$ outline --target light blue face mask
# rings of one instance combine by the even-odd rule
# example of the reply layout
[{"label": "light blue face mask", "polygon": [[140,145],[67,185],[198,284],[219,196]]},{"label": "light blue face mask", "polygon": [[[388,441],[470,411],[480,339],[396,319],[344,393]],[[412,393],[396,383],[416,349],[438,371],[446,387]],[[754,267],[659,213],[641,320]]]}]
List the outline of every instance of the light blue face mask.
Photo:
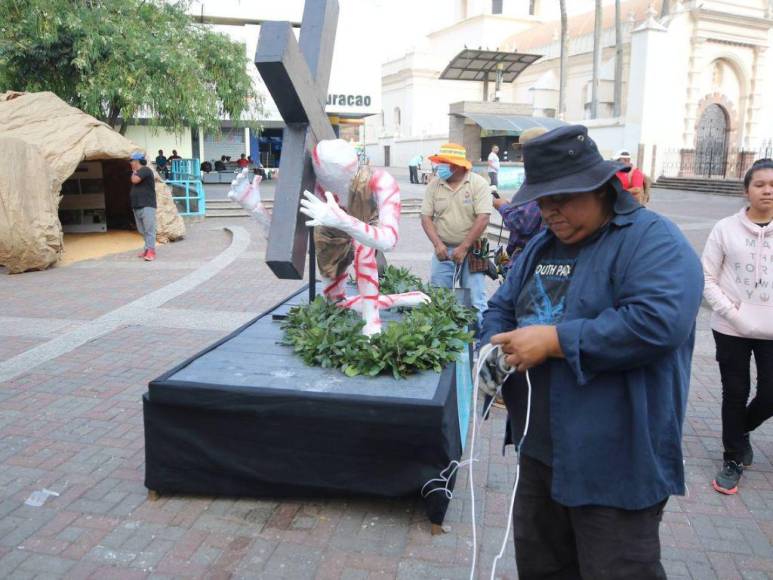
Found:
[{"label": "light blue face mask", "polygon": [[436,173],[439,178],[446,180],[454,174],[449,164],[445,163],[442,163],[437,165],[436,169]]}]

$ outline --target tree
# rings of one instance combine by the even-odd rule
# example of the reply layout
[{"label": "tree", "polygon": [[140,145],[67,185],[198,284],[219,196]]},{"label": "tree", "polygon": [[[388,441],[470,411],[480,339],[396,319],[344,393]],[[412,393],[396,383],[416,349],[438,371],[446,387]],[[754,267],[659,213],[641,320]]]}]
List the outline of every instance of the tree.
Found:
[{"label": "tree", "polygon": [[179,130],[189,126],[217,132],[222,116],[238,121],[246,112],[259,113],[262,109],[262,98],[255,92],[246,68],[245,46],[192,21],[182,3],[169,3],[159,0],[0,0],[0,90],[51,91],[70,104],[125,132],[128,120],[139,115],[148,116],[152,124]]},{"label": "tree", "polygon": [[615,38],[616,42],[615,61],[614,84],[614,117],[620,117],[622,113],[622,84],[623,62],[623,44],[622,31],[621,8],[621,0],[615,0]]},{"label": "tree", "polygon": [[560,20],[561,24],[560,49],[560,63],[559,86],[559,118],[563,120],[566,109],[566,92],[568,60],[568,34],[567,23],[566,0],[560,0]]},{"label": "tree", "polygon": [[598,117],[598,103],[600,79],[599,78],[601,62],[601,44],[602,22],[602,0],[595,0],[595,17],[594,28],[593,51],[592,93],[591,100],[591,118],[594,119]]}]

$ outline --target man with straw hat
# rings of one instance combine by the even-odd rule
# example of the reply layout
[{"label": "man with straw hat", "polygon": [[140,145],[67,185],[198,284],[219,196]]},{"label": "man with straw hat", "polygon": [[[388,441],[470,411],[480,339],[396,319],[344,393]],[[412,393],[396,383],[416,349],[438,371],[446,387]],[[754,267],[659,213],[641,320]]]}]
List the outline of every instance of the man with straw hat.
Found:
[{"label": "man with straw hat", "polygon": [[486,308],[485,271],[471,272],[468,256],[472,252],[481,252],[482,242],[493,208],[489,185],[483,177],[471,171],[473,165],[466,157],[466,151],[463,146],[453,143],[445,143],[439,153],[428,158],[436,165],[436,177],[428,184],[421,210],[421,222],[424,230],[434,247],[434,253],[432,257],[430,282],[433,286],[453,288],[456,281],[460,287],[470,289],[472,302],[478,313],[479,325],[482,321],[482,315]]}]

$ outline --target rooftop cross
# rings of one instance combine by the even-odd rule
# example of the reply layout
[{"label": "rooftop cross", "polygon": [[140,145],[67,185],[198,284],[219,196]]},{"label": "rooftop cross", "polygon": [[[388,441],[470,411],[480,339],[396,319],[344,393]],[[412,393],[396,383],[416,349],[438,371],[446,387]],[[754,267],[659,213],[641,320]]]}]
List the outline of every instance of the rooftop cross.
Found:
[{"label": "rooftop cross", "polygon": [[[265,261],[279,279],[299,279],[303,277],[309,228],[305,224],[306,217],[299,212],[301,195],[304,189],[314,191],[314,175],[311,162],[311,152],[317,141],[335,138],[335,134],[324,110],[332,60],[338,14],[338,0],[306,0],[300,32],[299,42],[295,40],[291,22],[266,21],[261,27],[255,59],[255,64],[285,123],[277,186]],[[313,263],[310,267],[310,283],[313,288]]]}]

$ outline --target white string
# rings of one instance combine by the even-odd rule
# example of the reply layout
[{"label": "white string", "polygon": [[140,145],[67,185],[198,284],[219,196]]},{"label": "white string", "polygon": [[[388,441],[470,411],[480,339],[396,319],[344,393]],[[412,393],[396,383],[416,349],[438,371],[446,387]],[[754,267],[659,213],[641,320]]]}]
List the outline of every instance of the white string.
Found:
[{"label": "white string", "polygon": [[[421,493],[422,497],[425,498],[431,494],[442,490],[449,500],[453,499],[453,493],[448,486],[455,473],[460,468],[469,465],[476,460],[472,458],[461,462],[456,460],[452,460],[447,467],[440,472],[440,477],[431,479],[426,482],[422,488]],[[444,483],[443,487],[437,487],[425,492],[426,487],[435,482]],[[450,470],[450,473],[445,473]]]},{"label": "white string", "polygon": [[[426,497],[435,492],[442,491],[450,501],[453,497],[453,493],[448,487],[455,473],[462,467],[469,466],[468,480],[469,482],[471,501],[472,537],[472,560],[470,572],[470,580],[474,580],[477,561],[477,526],[475,508],[475,499],[473,466],[478,460],[474,455],[475,442],[477,437],[477,400],[481,370],[490,354],[495,351],[499,351],[498,356],[504,353],[499,345],[493,345],[489,343],[481,347],[476,365],[472,397],[472,414],[473,420],[469,459],[460,462],[453,459],[446,468],[440,472],[440,477],[429,480],[424,484],[421,491],[422,497]],[[532,389],[528,371],[526,371],[526,379],[528,391],[527,398],[527,406],[524,430],[516,448],[517,457],[515,481],[509,503],[506,531],[499,552],[493,561],[490,579],[494,579],[497,563],[505,553],[513,518],[514,504],[520,476],[520,449],[527,435],[530,421]],[[445,485],[430,490],[425,493],[427,486],[435,482],[441,483]],[[490,401],[483,414],[485,417],[496,400],[496,394]],[[505,373],[509,376],[517,369],[511,368]],[[497,393],[502,388],[500,384]]]},{"label": "white string", "polygon": [[520,440],[516,448],[517,457],[516,468],[516,475],[514,485],[509,504],[506,531],[499,552],[493,561],[490,580],[494,580],[497,563],[504,555],[513,518],[514,504],[518,486],[520,473],[520,459],[521,455],[520,450],[528,431],[530,418],[532,389],[528,370],[525,372],[528,390],[526,415],[524,429]]},{"label": "white string", "polygon": [[463,263],[461,264],[456,263],[455,266],[452,284],[453,289],[461,288],[461,279],[462,275]]},{"label": "white string", "polygon": [[[440,472],[439,477],[428,480],[423,486],[421,490],[421,494],[424,499],[431,494],[439,491],[443,491],[449,501],[453,499],[454,495],[452,490],[448,487],[454,475],[460,468],[468,466],[471,468],[473,463],[479,460],[471,456],[470,458],[460,462],[456,460],[452,460],[447,467]],[[443,487],[437,487],[425,492],[426,487],[434,482],[443,483]],[[483,413],[484,417],[489,411],[496,399],[492,398]],[[450,473],[446,473],[450,468]]]}]

